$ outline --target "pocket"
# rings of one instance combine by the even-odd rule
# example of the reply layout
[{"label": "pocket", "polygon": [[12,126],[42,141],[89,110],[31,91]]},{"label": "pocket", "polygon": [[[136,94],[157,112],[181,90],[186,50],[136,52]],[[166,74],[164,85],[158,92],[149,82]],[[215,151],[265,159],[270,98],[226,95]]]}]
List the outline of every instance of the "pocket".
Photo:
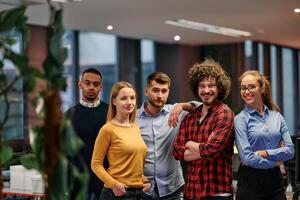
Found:
[{"label": "pocket", "polygon": [[105,186],[102,190],[100,197],[100,200],[114,200],[116,199],[114,194],[112,190],[108,188],[105,188]]}]

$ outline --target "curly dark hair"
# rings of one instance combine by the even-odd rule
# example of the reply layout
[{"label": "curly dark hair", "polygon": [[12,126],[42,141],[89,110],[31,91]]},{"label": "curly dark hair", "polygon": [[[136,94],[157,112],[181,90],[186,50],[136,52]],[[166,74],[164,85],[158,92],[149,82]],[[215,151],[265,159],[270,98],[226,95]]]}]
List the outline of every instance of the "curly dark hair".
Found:
[{"label": "curly dark hair", "polygon": [[214,77],[217,79],[216,80],[218,91],[217,101],[222,101],[229,95],[231,86],[231,80],[230,78],[220,64],[213,59],[211,58],[207,58],[201,63],[197,63],[192,66],[189,70],[190,86],[193,93],[196,98],[200,99],[198,92],[198,85],[200,81],[207,77]]}]

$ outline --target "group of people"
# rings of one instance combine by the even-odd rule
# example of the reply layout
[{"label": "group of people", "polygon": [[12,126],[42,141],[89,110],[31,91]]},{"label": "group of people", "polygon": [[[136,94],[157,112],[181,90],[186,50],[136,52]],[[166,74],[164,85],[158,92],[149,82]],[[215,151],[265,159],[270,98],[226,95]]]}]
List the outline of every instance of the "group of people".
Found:
[{"label": "group of people", "polygon": [[[87,200],[112,200],[116,199],[131,200],[139,199],[148,200],[180,200],[183,186],[183,199],[188,200],[233,200],[232,173],[232,162],[234,139],[237,146],[241,163],[238,171],[236,200],[286,200],[285,192],[279,165],[294,157],[294,147],[286,123],[277,106],[272,100],[270,82],[257,71],[247,71],[240,76],[240,94],[245,103],[245,108],[235,117],[233,112],[223,101],[230,93],[231,83],[230,79],[220,64],[212,59],[207,59],[201,63],[194,64],[189,70],[190,86],[194,95],[199,101],[195,101],[173,104],[167,104],[170,89],[171,81],[168,75],[162,72],[155,72],[149,75],[144,92],[147,99],[138,110],[136,103],[136,91],[130,83],[123,81],[115,83],[111,90],[109,105],[99,100],[99,93],[102,89],[102,74],[95,69],[91,68],[84,71],[78,85],[82,91],[82,98],[78,104],[70,109],[72,123],[77,134],[85,144],[78,156],[78,161],[88,166],[90,178]],[[185,161],[186,171],[184,176],[180,161]]]}]

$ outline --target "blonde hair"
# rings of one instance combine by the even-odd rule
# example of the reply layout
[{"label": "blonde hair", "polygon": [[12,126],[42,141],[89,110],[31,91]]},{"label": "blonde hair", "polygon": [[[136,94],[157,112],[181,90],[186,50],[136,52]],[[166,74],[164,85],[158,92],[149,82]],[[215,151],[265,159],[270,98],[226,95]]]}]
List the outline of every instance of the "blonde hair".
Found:
[{"label": "blonde hair", "polygon": [[[123,88],[130,88],[134,90],[136,96],[136,92],[134,87],[129,83],[125,81],[121,81],[114,84],[111,90],[110,95],[109,107],[107,115],[107,122],[112,120],[115,117],[116,113],[116,107],[113,103],[112,101],[118,96],[119,91]],[[130,115],[129,119],[130,123],[134,123],[135,121],[136,111],[137,107],[135,103],[135,107],[133,111]]]},{"label": "blonde hair", "polygon": [[280,111],[280,109],[277,104],[275,104],[272,98],[272,90],[271,85],[268,79],[257,71],[258,70],[248,70],[241,75],[239,79],[240,83],[245,76],[250,75],[256,78],[257,81],[260,87],[264,88],[264,92],[262,94],[262,100],[264,104],[265,105],[271,110]]}]

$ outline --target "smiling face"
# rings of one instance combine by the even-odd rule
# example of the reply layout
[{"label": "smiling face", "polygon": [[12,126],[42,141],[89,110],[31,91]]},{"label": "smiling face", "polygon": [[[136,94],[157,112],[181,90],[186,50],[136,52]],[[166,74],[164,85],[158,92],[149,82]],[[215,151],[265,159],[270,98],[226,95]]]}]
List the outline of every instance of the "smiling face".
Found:
[{"label": "smiling face", "polygon": [[147,97],[148,103],[152,106],[156,108],[161,108],[166,104],[169,94],[169,85],[168,83],[162,84],[159,83],[154,80],[145,88],[145,94]]},{"label": "smiling face", "polygon": [[218,90],[216,80],[216,78],[211,76],[212,77],[206,77],[202,80],[199,82],[198,87],[198,93],[199,97],[203,103],[203,104],[207,106],[211,106],[217,99],[218,95]]},{"label": "smiling face", "polygon": [[248,105],[254,108],[260,108],[263,103],[262,98],[263,89],[259,84],[256,77],[252,75],[248,74],[249,75],[245,75],[241,80],[240,93],[241,97],[247,105]]},{"label": "smiling face", "polygon": [[123,87],[125,88],[120,89],[117,96],[111,100],[116,109],[116,114],[124,115],[128,115],[132,113],[134,111],[136,104],[136,95],[135,91],[131,88],[127,87]]}]

